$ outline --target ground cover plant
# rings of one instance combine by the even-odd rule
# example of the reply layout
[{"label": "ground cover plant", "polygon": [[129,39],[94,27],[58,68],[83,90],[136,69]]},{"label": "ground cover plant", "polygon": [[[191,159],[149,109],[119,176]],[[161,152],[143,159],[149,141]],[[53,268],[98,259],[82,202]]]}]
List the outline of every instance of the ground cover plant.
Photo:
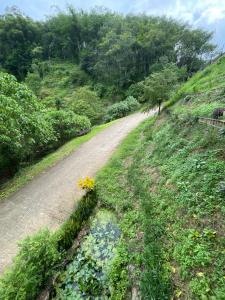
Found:
[{"label": "ground cover plant", "polygon": [[120,236],[120,231],[116,222],[115,216],[110,212],[106,210],[100,210],[91,217],[88,234],[84,237],[78,250],[71,264],[68,265],[66,270],[60,277],[59,281],[55,287],[56,295],[54,298],[59,299],[79,299],[91,297],[96,297],[99,299],[110,299],[110,282],[108,279],[108,275],[111,262],[115,254],[116,249]]},{"label": "ground cover plant", "polygon": [[[164,116],[153,125],[148,121],[134,133],[130,135],[111,162],[99,175],[97,182],[97,189],[98,197],[103,204],[114,208],[121,217],[121,224],[124,235],[124,246],[127,250],[122,270],[117,270],[117,277],[123,270],[128,276],[130,264],[134,265],[142,274],[140,281],[131,277],[126,283],[127,293],[132,291],[132,285],[137,285],[141,291],[143,299],[167,299],[171,297],[175,299],[222,299],[225,294],[224,287],[224,257],[223,252],[225,240],[224,235],[224,211],[223,204],[224,198],[223,187],[225,167],[222,148],[225,141],[225,137],[220,135],[220,130],[212,128],[205,128],[200,125],[172,119]],[[137,248],[136,242],[142,231],[144,236]]]},{"label": "ground cover plant", "polygon": [[[111,161],[99,174],[96,183],[99,202],[115,210],[120,218],[120,224],[123,235],[122,245],[126,251],[121,254],[123,263],[120,268],[114,268],[114,278],[119,278],[120,273],[126,274],[126,280],[117,280],[124,285],[124,294],[117,289],[120,298],[137,293],[137,289],[143,299],[224,299],[225,293],[224,286],[224,268],[225,262],[224,247],[225,243],[224,228],[224,176],[225,172],[224,151],[225,136],[223,129],[212,127],[198,123],[196,116],[210,116],[214,108],[223,103],[223,85],[214,89],[209,85],[207,90],[192,93],[190,98],[182,97],[174,106],[164,112],[162,116],[145,122],[129,135]],[[218,63],[209,67],[212,71],[217,70]],[[187,89],[191,82],[187,82],[182,89]],[[201,86],[201,81],[195,81],[196,86]],[[135,269],[139,276],[133,276]],[[129,274],[130,267],[133,272]],[[224,58],[220,64],[224,64]]]}]

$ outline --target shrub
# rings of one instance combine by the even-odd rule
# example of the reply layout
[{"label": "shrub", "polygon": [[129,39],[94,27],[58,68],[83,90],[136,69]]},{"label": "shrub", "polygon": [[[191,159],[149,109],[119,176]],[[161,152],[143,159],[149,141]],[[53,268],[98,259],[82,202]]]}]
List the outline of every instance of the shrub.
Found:
[{"label": "shrub", "polygon": [[99,96],[98,98],[97,93],[89,89],[90,88],[86,86],[78,88],[73,94],[72,97],[69,101],[69,106],[72,111],[77,114],[83,115],[87,117],[88,117],[91,122],[91,124],[95,124],[99,123],[103,115],[103,106],[101,102]]},{"label": "shrub", "polygon": [[48,230],[44,230],[31,237],[26,238],[20,245],[20,249],[19,253],[16,257],[13,265],[5,274],[0,281],[0,299],[35,299],[40,289],[45,283],[48,278],[53,274],[55,264],[60,261],[60,254],[57,249],[57,243],[55,239],[50,234]]},{"label": "shrub", "polygon": [[36,72],[30,73],[32,72],[28,72],[28,73],[25,80],[26,85],[38,96],[41,88],[41,79],[40,75]]},{"label": "shrub", "polygon": [[24,85],[17,82],[14,76],[4,73],[0,73],[0,150],[0,155],[3,159],[4,165],[0,163],[0,169],[7,166],[10,167],[14,166],[16,168],[21,162],[29,160],[45,149],[49,143],[51,141],[55,140],[54,132],[52,126],[47,120],[45,115],[45,111],[37,99],[29,89]]},{"label": "shrub", "polygon": [[75,210],[71,215],[68,220],[64,223],[60,229],[56,234],[56,238],[58,242],[58,248],[61,251],[67,250],[71,247],[74,240],[78,234],[84,221],[86,221],[93,211],[97,203],[97,199],[95,191],[90,191],[92,192],[87,193],[79,202]]},{"label": "shrub", "polygon": [[134,111],[138,109],[140,105],[139,103],[134,97],[130,96],[128,97],[127,97],[125,101],[122,101],[114,104],[108,109],[105,117],[105,121],[108,122],[113,120],[119,118],[123,117]]},{"label": "shrub", "polygon": [[54,111],[50,111],[49,114],[48,114],[53,127],[58,140],[61,142],[63,142],[77,136],[82,132],[89,131],[91,126],[89,119],[87,117],[78,115],[74,113],[71,111],[60,110],[56,110]]}]

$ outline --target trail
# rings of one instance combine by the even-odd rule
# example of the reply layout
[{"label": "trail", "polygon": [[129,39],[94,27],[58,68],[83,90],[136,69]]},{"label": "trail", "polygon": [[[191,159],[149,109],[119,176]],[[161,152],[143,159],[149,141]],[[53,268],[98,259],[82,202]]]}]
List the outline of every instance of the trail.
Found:
[{"label": "trail", "polygon": [[35,178],[25,186],[7,199],[0,203],[0,273],[2,273],[6,267],[10,265],[12,259],[16,254],[18,250],[18,242],[25,237],[38,231],[40,228],[47,227],[51,230],[57,229],[70,214],[73,210],[75,202],[79,200],[82,194],[77,185],[78,179],[88,175],[94,177],[96,173],[108,160],[118,145],[126,135],[153,112],[149,114],[137,113],[121,119],[111,126],[100,132],[89,141],[84,143],[67,157],[59,162],[53,167]]}]

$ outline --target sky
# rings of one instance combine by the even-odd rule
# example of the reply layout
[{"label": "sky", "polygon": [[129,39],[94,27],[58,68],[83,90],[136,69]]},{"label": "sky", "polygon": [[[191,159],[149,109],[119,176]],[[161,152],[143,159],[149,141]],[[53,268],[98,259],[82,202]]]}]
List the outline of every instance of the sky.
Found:
[{"label": "sky", "polygon": [[194,28],[198,27],[214,32],[214,42],[218,45],[220,49],[225,51],[225,0],[0,0],[0,14],[4,14],[6,7],[16,6],[27,15],[36,20],[43,20],[49,15],[56,13],[59,10],[64,10],[71,3],[75,8],[87,10],[97,6],[101,6],[109,9],[113,11],[125,14],[130,13],[138,14],[143,12],[150,15],[166,15],[182,21],[189,22]]}]

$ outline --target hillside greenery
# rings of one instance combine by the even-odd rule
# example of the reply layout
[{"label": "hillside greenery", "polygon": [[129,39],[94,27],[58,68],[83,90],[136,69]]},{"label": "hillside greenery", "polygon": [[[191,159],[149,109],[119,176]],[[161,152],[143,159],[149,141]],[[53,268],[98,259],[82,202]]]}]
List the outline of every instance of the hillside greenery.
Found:
[{"label": "hillside greenery", "polygon": [[[141,80],[150,73],[159,70],[165,61],[177,63],[180,67],[185,66],[189,75],[198,70],[204,62],[204,58],[215,48],[210,42],[212,34],[199,29],[193,29],[189,25],[164,17],[155,17],[144,15],[129,15],[125,16],[102,9],[94,9],[89,12],[77,11],[71,6],[65,12],[61,12],[41,22],[37,22],[25,16],[17,9],[13,8],[0,17],[0,61],[1,67],[17,76],[19,80],[24,79],[34,62],[56,59],[69,60],[79,64],[84,71],[95,81],[103,85],[102,89],[112,94],[127,88],[130,84]],[[8,50],[13,48],[13,52]]]},{"label": "hillside greenery", "polygon": [[[167,18],[138,15],[123,16],[106,10],[78,11],[69,6],[68,11],[59,13],[41,22],[36,22],[14,9],[0,17],[0,176],[13,175],[19,170],[48,154],[36,167],[29,169],[23,178],[15,179],[10,187],[12,191],[28,180],[72,151],[83,141],[87,140],[109,124],[102,125],[96,128],[87,136],[73,140],[79,135],[90,130],[93,125],[123,117],[142,107],[148,110],[156,105],[164,107],[162,114],[150,118],[129,134],[108,163],[97,175],[95,189],[84,196],[68,220],[54,233],[44,230],[20,243],[20,250],[12,266],[0,280],[0,299],[35,299],[51,276],[60,271],[63,260],[78,234],[96,206],[106,208],[116,214],[121,234],[108,277],[112,300],[139,298],[161,300],[175,299],[188,300],[223,300],[225,296],[225,239],[224,235],[225,165],[225,129],[198,123],[198,116],[211,117],[214,109],[225,106],[225,56],[203,69],[206,57],[211,55],[214,47],[211,43],[211,34]],[[50,153],[72,138],[72,140],[54,153]]]},{"label": "hillside greenery", "polygon": [[[202,88],[202,83],[209,73],[203,71],[195,75],[199,80],[190,79],[181,89],[190,91],[190,86],[194,84],[198,88],[197,92],[192,91],[190,100],[186,100],[181,96],[174,106],[164,112],[161,117],[155,117],[146,121],[127,137],[108,165],[100,172],[97,178],[97,194],[102,205],[112,209],[118,214],[123,235],[121,246],[125,250],[121,252],[119,261],[126,262],[114,269],[114,278],[121,278],[116,283],[116,290],[122,299],[125,285],[129,299],[134,288],[139,291],[142,299],[188,299],[211,300],[224,299],[225,292],[224,285],[224,267],[225,261],[224,248],[225,244],[224,229],[224,185],[224,176],[225,172],[224,153],[225,137],[223,128],[217,128],[198,123],[196,118],[191,115],[198,115],[210,116],[214,107],[224,106],[225,102],[222,96],[225,84],[210,86]],[[207,68],[218,77],[218,83],[222,74],[222,65],[224,65],[224,57]],[[181,110],[185,117],[180,118]],[[124,273],[128,275],[122,277]]]},{"label": "hillside greenery", "polygon": [[[15,7],[7,10],[5,14],[0,15],[0,53],[1,107],[2,115],[0,127],[1,148],[0,153],[0,173],[2,178],[8,175],[14,175],[22,166],[32,162],[58,147],[68,140],[87,130],[92,126],[127,115],[140,107],[135,101],[146,103],[148,108],[167,99],[170,95],[167,89],[175,88],[177,84],[176,79],[185,80],[205,64],[205,59],[211,56],[215,47],[211,42],[212,34],[199,29],[193,29],[189,25],[164,17],[155,17],[143,15],[130,15],[124,16],[101,8],[92,10],[88,12],[77,11],[70,5],[67,10],[50,17],[43,21],[37,22],[26,16]],[[161,87],[150,88],[158,82],[161,77]],[[134,101],[127,101],[126,97],[133,97]],[[171,71],[165,77],[166,69]],[[18,81],[13,77],[7,73],[15,75]]]},{"label": "hillside greenery", "polygon": [[91,124],[89,120],[86,116],[81,116],[76,114],[72,111],[50,109],[44,106],[32,92],[24,84],[18,83],[15,77],[6,73],[0,73],[0,111],[1,115],[0,120],[0,174],[3,175],[8,172],[11,176],[24,164],[29,163],[39,158],[45,154],[61,145],[66,141],[80,134],[81,132],[90,130]]}]

